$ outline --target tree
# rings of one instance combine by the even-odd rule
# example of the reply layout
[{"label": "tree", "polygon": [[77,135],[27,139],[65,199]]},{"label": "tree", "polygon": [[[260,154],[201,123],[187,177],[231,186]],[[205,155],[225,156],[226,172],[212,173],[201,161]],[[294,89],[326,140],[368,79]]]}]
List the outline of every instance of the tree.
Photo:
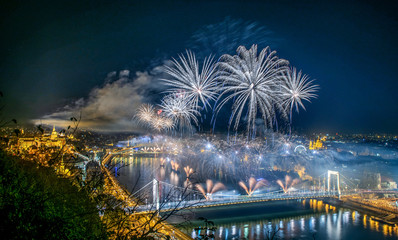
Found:
[{"label": "tree", "polygon": [[6,239],[107,239],[106,229],[100,219],[95,202],[88,196],[87,192],[83,191],[71,184],[69,180],[57,176],[51,168],[37,165],[32,162],[22,160],[16,157],[7,156],[4,152],[0,152],[0,235]]},{"label": "tree", "polygon": [[197,219],[203,221],[205,225],[204,227],[200,226],[194,229],[197,234],[197,237],[194,239],[204,239],[202,240],[214,239],[215,237],[215,235],[214,235],[217,228],[215,227],[214,226],[214,222],[212,221],[207,220],[209,219],[202,217],[200,217]]},{"label": "tree", "polygon": [[[159,214],[165,203],[161,203],[159,208],[152,208],[145,215],[137,211],[144,199],[137,195],[132,196],[127,192],[115,194],[114,190],[120,186],[115,185],[107,169],[92,160],[87,166],[91,167],[86,171],[87,177],[83,178],[80,171],[72,171],[78,160],[74,153],[76,149],[68,151],[70,142],[66,141],[60,148],[44,146],[37,149],[34,154],[22,153],[11,160],[9,156],[2,153],[4,160],[0,170],[6,173],[9,168],[9,174],[0,174],[0,215],[2,219],[0,233],[5,234],[10,233],[13,238],[20,238],[33,239],[41,237],[47,239],[104,239],[109,236],[114,239],[141,239],[170,238],[174,235],[169,231],[170,227],[164,220],[177,212],[180,206],[176,206],[165,213]],[[80,120],[72,117],[71,125],[60,131],[66,135],[76,133]],[[45,132],[39,124],[36,134],[40,136]],[[69,168],[68,174],[59,170],[62,168]],[[171,191],[166,198],[173,196]],[[136,201],[127,201],[132,198]]]},{"label": "tree", "polygon": [[[193,204],[185,204],[184,201],[189,195],[191,185],[186,186],[182,191],[176,188],[172,188],[164,194],[163,201],[156,203],[149,204],[147,211],[143,213],[140,209],[146,202],[148,196],[144,193],[139,194],[135,193],[136,185],[129,191],[120,186],[107,169],[103,166],[102,174],[105,174],[105,184],[104,191],[101,192],[101,208],[103,212],[102,220],[106,225],[112,239],[165,239],[186,237],[186,235],[169,225],[166,221],[169,217],[177,215],[182,210],[189,208]],[[179,198],[171,208],[167,206],[168,202],[174,201],[176,191],[178,191]],[[137,175],[137,180],[141,177]]]}]

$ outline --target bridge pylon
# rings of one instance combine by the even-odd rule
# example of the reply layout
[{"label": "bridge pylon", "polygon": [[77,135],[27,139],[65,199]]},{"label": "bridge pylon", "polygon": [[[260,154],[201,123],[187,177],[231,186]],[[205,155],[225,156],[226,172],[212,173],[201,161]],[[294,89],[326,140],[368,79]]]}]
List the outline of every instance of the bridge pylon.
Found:
[{"label": "bridge pylon", "polygon": [[328,192],[330,192],[330,185],[331,179],[331,175],[335,175],[336,176],[338,195],[340,199],[341,192],[340,185],[340,175],[338,171],[336,171],[328,170],[328,180],[327,178],[328,184],[327,183],[328,188]]},{"label": "bridge pylon", "polygon": [[157,179],[153,179],[153,203],[156,207],[156,209],[159,213],[160,208],[160,204],[159,187],[159,181]]}]

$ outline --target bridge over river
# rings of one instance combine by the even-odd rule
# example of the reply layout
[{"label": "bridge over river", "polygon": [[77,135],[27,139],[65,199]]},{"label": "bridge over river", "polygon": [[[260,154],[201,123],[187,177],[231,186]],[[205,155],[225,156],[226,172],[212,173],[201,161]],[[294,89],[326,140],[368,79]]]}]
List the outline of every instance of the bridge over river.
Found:
[{"label": "bridge over river", "polygon": [[188,209],[197,208],[204,208],[226,206],[230,205],[245,204],[249,204],[254,203],[271,201],[290,200],[312,199],[327,198],[337,198],[336,192],[326,192],[306,191],[301,192],[285,194],[287,193],[271,193],[261,194],[250,196],[245,195],[227,196],[220,194],[213,198],[209,199],[205,199],[195,200],[166,202],[160,203],[141,205],[135,208],[136,211],[141,212],[151,212],[155,211],[166,212],[172,210]]},{"label": "bridge over river", "polygon": [[[243,204],[248,204],[262,202],[289,200],[314,199],[331,198],[338,198],[342,196],[348,196],[362,193],[352,183],[350,188],[343,190],[340,186],[342,180],[347,187],[351,181],[338,172],[330,170],[321,175],[325,178],[325,185],[321,188],[317,186],[319,190],[301,189],[297,189],[293,191],[277,191],[264,193],[256,192],[250,195],[231,194],[231,192],[219,192],[211,194],[206,194],[197,190],[194,185],[186,187],[181,187],[165,182],[154,179],[141,188],[130,195],[137,203],[131,210],[142,213],[155,212],[164,212],[182,209],[199,208],[207,208]],[[128,153],[132,149],[123,149],[108,154],[104,157],[102,163],[105,164],[110,161],[112,156]],[[143,149],[141,152],[145,152]]]}]

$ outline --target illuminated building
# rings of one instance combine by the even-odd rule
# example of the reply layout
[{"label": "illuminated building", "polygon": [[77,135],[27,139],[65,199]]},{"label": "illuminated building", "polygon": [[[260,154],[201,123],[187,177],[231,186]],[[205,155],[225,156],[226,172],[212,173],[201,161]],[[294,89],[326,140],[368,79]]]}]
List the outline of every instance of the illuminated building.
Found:
[{"label": "illuminated building", "polygon": [[315,141],[313,141],[311,140],[309,144],[309,149],[312,150],[326,149],[326,145],[325,147],[323,143],[326,139],[326,137],[321,137],[323,138],[317,137],[319,138]]},{"label": "illuminated building", "polygon": [[392,190],[393,189],[397,189],[397,183],[393,181],[389,180],[389,181],[382,182],[381,184],[381,188],[384,189]]},{"label": "illuminated building", "polygon": [[59,149],[66,145],[66,143],[67,137],[64,136],[60,136],[56,131],[54,126],[52,131],[51,134],[42,134],[41,136],[37,137],[24,137],[18,138],[17,146],[19,151],[27,151],[27,152],[32,154],[36,152],[38,148],[54,148]]}]

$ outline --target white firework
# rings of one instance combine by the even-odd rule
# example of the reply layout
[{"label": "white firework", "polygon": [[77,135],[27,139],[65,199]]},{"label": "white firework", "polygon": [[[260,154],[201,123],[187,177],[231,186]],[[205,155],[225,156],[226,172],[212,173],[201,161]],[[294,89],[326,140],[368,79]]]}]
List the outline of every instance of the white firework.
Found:
[{"label": "white firework", "polygon": [[309,80],[309,76],[301,73],[301,71],[297,72],[296,68],[293,67],[284,73],[284,81],[282,81],[281,96],[283,100],[283,104],[290,114],[290,124],[292,120],[292,112],[294,107],[298,114],[300,106],[305,110],[305,107],[302,101],[304,100],[310,102],[310,98],[315,98],[317,97],[316,93],[320,86],[313,84],[313,80]]},{"label": "white firework", "polygon": [[163,131],[169,131],[173,129],[174,127],[174,123],[172,119],[162,116],[160,116],[160,112],[156,117],[151,120],[151,127],[156,130],[160,132]]},{"label": "white firework", "polygon": [[137,118],[139,122],[145,126],[153,129],[159,131],[159,132],[164,130],[166,131],[170,130],[174,128],[174,123],[172,119],[165,117],[161,115],[161,111],[156,111],[155,107],[153,105],[149,104],[142,104],[139,108],[135,117]]},{"label": "white firework", "polygon": [[137,118],[139,122],[147,126],[151,126],[151,121],[156,117],[155,110],[154,106],[150,104],[142,104],[138,109],[135,117]]},{"label": "white firework", "polygon": [[223,81],[222,92],[221,96],[226,96],[220,103],[217,108],[217,113],[228,100],[233,100],[232,112],[229,125],[235,120],[234,129],[237,130],[244,109],[247,108],[247,129],[250,136],[250,131],[255,125],[258,109],[260,110],[263,119],[265,123],[272,124],[272,118],[275,114],[275,110],[281,107],[281,101],[279,97],[277,86],[283,78],[283,71],[285,71],[288,61],[277,57],[275,51],[271,51],[268,46],[257,55],[257,45],[253,45],[248,51],[243,45],[237,48],[237,55],[233,56],[229,55],[223,55],[218,66],[220,68],[217,80]]},{"label": "white firework", "polygon": [[174,123],[172,119],[163,117],[162,120],[163,126],[162,130],[163,129],[167,131],[168,131],[172,130],[175,126],[174,125]]},{"label": "white firework", "polygon": [[162,110],[162,114],[166,117],[171,119],[176,127],[179,126],[180,130],[185,127],[192,128],[191,120],[197,125],[198,123],[197,117],[195,116],[199,114],[197,110],[193,108],[191,104],[189,104],[188,100],[185,94],[181,93],[182,94],[174,93],[168,95],[161,100],[161,104],[159,105]]},{"label": "white firework", "polygon": [[162,79],[166,84],[173,89],[167,91],[169,92],[185,92],[188,100],[194,107],[198,109],[199,103],[203,104],[203,107],[210,106],[209,100],[216,100],[217,85],[214,79],[215,73],[214,62],[212,57],[205,58],[200,72],[199,62],[196,59],[195,54],[187,50],[186,53],[187,56],[179,55],[179,61],[173,58],[172,65],[164,67],[165,71],[170,77],[169,79]]}]

